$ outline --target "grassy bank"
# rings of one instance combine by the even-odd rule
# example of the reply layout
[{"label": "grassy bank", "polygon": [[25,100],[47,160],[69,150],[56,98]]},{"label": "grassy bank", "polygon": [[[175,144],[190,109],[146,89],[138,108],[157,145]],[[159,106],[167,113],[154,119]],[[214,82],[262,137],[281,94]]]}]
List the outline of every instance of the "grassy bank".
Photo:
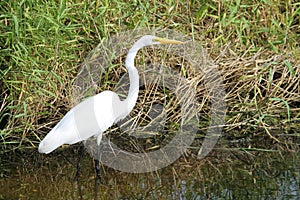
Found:
[{"label": "grassy bank", "polygon": [[293,1],[196,1],[186,2],[182,0],[176,1],[134,1],[125,3],[120,1],[33,1],[29,0],[20,2],[9,0],[0,2],[0,41],[1,95],[0,116],[1,124],[1,149],[24,148],[36,147],[41,138],[57,123],[71,106],[72,84],[77,73],[80,65],[91,50],[103,39],[121,31],[141,27],[164,27],[181,32],[202,43],[221,72],[226,90],[228,111],[225,131],[225,135],[239,138],[259,133],[265,134],[277,141],[277,137],[273,135],[274,130],[283,135],[293,134],[299,139],[300,102],[300,45],[300,3]]}]

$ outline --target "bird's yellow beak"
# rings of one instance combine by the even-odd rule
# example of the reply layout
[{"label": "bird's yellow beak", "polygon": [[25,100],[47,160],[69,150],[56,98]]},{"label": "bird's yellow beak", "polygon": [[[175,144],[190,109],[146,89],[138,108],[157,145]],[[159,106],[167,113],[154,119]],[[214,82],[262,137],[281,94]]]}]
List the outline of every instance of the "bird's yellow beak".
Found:
[{"label": "bird's yellow beak", "polygon": [[175,40],[171,40],[169,39],[156,37],[156,38],[153,39],[154,41],[159,42],[162,44],[183,44],[183,42]]}]

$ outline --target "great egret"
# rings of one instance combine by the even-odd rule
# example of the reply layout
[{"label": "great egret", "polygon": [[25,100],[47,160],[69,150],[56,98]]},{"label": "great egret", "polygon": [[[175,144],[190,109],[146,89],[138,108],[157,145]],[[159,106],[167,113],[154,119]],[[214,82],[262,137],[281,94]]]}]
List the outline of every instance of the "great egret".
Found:
[{"label": "great egret", "polygon": [[165,39],[150,35],[145,35],[138,40],[130,49],[126,58],[126,62],[125,64],[129,74],[130,82],[129,92],[127,98],[123,101],[120,100],[117,94],[111,91],[104,91],[92,97],[88,98],[71,109],[62,119],[46,136],[41,142],[38,149],[39,152],[48,154],[64,144],[73,144],[82,141],[84,141],[93,136],[97,138],[97,144],[99,145],[101,141],[103,132],[105,131],[116,122],[126,117],[131,111],[135,105],[137,100],[139,89],[139,77],[138,72],[134,65],[134,59],[139,49],[140,49],[146,46],[160,44],[182,44],[181,41]]}]

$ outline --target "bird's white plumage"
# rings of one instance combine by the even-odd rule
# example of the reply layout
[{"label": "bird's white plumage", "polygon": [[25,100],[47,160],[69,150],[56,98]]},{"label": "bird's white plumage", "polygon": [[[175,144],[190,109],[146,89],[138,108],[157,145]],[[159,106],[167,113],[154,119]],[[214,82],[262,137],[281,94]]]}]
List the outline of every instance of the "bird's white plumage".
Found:
[{"label": "bird's white plumage", "polygon": [[[99,137],[98,141],[99,143],[103,132],[110,127],[121,114],[125,115],[113,106],[116,105],[123,105],[116,93],[109,91],[105,91],[96,95],[85,100],[70,110],[63,118],[49,133],[39,145],[39,153],[49,153],[57,148],[63,144],[73,144],[78,142],[83,141],[93,136]],[[92,120],[94,117],[95,121]],[[81,127],[83,127],[83,131]]]},{"label": "bird's white plumage", "polygon": [[145,46],[157,44],[179,44],[182,42],[164,39],[149,35],[146,35],[141,38],[131,47],[126,58],[126,67],[128,71],[130,79],[130,86],[128,96],[124,101],[121,102],[117,94],[111,91],[104,91],[92,97],[88,98],[70,110],[62,119],[47,135],[41,142],[38,149],[39,153],[49,153],[64,144],[73,144],[82,141],[84,141],[93,136],[98,138],[96,139],[99,146],[103,133],[117,121],[127,116],[133,108],[137,100],[139,88],[139,77],[137,69],[134,66],[134,59],[139,49],[143,48]]}]

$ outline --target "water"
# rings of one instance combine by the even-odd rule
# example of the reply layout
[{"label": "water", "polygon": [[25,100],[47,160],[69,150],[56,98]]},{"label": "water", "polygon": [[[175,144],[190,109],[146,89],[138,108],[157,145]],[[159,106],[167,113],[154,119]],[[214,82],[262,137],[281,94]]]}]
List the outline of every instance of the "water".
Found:
[{"label": "water", "polygon": [[[124,173],[102,166],[102,183],[97,187],[98,199],[198,199],[300,199],[300,177],[299,173],[300,157],[299,152],[280,152],[246,151],[234,149],[217,149],[204,159],[198,160],[196,156],[191,155],[183,157],[170,166],[154,173],[136,174]],[[0,199],[6,200],[15,199],[95,199],[95,176],[92,159],[86,154],[82,162],[82,168],[79,182],[74,181],[76,169],[77,151],[78,147],[72,147],[53,152],[55,153],[48,155],[40,155],[35,152],[18,153],[11,157],[2,155],[0,173]]]}]

